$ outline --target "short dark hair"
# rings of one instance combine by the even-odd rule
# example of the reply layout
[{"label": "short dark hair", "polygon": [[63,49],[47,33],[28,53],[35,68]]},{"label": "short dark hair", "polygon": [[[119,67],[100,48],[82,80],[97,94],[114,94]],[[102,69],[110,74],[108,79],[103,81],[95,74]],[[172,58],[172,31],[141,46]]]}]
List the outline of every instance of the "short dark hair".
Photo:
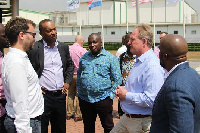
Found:
[{"label": "short dark hair", "polygon": [[40,32],[44,29],[42,25],[42,24],[46,22],[53,21],[49,19],[45,19],[41,21],[40,20],[39,26],[39,30]]},{"label": "short dark hair", "polygon": [[17,40],[18,36],[20,32],[21,32],[25,33],[29,28],[28,24],[31,24],[35,29],[36,25],[32,20],[31,22],[31,20],[20,17],[15,17],[17,18],[10,19],[7,23],[5,27],[5,34],[7,38],[10,43],[10,45],[14,45],[12,44],[17,42]]},{"label": "short dark hair", "polygon": [[101,35],[98,33],[91,33],[88,38],[89,40],[89,37],[94,35],[99,37],[100,41],[103,41],[101,39]]},{"label": "short dark hair", "polygon": [[169,33],[167,32],[160,32],[160,34],[164,34],[163,33],[167,35]]},{"label": "short dark hair", "polygon": [[123,35],[122,38],[122,45],[123,45],[127,44],[124,42],[126,42],[126,38],[125,37],[126,35]]},{"label": "short dark hair", "polygon": [[131,33],[127,33],[125,36],[125,45],[126,43],[126,46],[129,41]]}]

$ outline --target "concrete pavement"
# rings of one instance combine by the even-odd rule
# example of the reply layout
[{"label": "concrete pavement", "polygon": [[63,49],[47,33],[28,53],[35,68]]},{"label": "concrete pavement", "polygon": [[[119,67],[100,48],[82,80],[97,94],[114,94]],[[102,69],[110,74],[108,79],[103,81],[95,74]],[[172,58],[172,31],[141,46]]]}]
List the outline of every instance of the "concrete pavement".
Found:
[{"label": "concrete pavement", "polygon": [[[74,119],[69,119],[71,120],[66,120],[66,133],[84,133],[84,130],[83,121],[74,122]],[[118,102],[117,98],[114,98],[113,103],[113,120],[115,125],[117,123],[119,119],[118,118],[118,111],[117,113],[118,107]],[[104,133],[103,126],[102,128],[101,123],[99,117],[97,117],[95,125],[95,133]],[[49,127],[49,132],[47,133],[51,133],[50,126]]]},{"label": "concrete pavement", "polygon": [[[84,130],[83,121],[74,122],[74,120],[72,119],[68,120],[66,120],[66,133],[84,133]],[[119,119],[118,118],[118,111],[117,113],[118,107],[118,101],[115,97],[113,101],[113,120],[115,125],[117,123]],[[104,131],[101,125],[99,117],[98,116],[96,120],[95,133],[103,133]],[[198,59],[189,59],[188,61],[191,67],[195,69],[196,68],[200,66],[200,60]],[[50,128],[49,126],[49,133],[51,133]]]}]

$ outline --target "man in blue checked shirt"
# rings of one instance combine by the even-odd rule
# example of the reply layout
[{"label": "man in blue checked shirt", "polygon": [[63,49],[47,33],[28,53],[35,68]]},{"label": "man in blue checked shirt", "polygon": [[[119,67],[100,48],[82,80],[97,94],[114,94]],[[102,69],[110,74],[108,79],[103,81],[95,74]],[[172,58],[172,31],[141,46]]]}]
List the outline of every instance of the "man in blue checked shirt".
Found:
[{"label": "man in blue checked shirt", "polygon": [[145,24],[141,24],[136,26],[132,33],[130,37],[130,52],[134,55],[136,55],[136,61],[133,66],[127,78],[125,86],[117,86],[116,91],[115,90],[116,95],[120,101],[122,110],[126,113],[122,117],[118,122],[110,133],[149,133],[151,124],[151,118],[152,110],[155,98],[164,82],[164,71],[160,64],[159,58],[155,54],[152,49],[153,41],[153,34],[150,26]]},{"label": "man in blue checked shirt", "polygon": [[105,133],[109,133],[112,129],[114,125],[113,120],[112,111],[113,99],[115,95],[114,93],[117,86],[121,84],[122,80],[119,63],[116,57],[104,49],[102,47],[102,43],[100,35],[96,33],[92,33],[88,38],[88,44],[90,51],[83,55],[79,62],[79,68],[77,74],[77,80],[78,94],[80,107],[82,114],[84,126],[84,133],[95,133],[95,123],[97,115],[98,114],[100,118]]}]

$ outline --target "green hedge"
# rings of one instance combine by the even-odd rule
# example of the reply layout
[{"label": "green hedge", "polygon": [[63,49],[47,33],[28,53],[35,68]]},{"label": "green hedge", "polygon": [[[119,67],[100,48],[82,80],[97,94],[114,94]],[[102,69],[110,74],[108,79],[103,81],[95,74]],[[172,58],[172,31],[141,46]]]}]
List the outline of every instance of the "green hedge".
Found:
[{"label": "green hedge", "polygon": [[[104,44],[104,48],[107,50],[118,50],[122,45],[122,43],[116,42],[114,42],[110,43],[112,42],[108,43],[110,42],[105,42]],[[191,51],[200,51],[200,43],[188,43],[188,50]],[[88,44],[86,43],[85,42],[83,47],[87,49],[88,51]],[[66,44],[70,45],[73,45],[73,42],[69,42]],[[160,44],[158,43],[155,44],[156,46]]]},{"label": "green hedge", "polygon": [[[118,47],[119,49],[122,45],[122,43],[116,43],[118,42],[114,43],[106,43],[108,42],[104,43],[104,48],[107,50],[118,50]],[[88,43],[84,43],[83,47],[87,49],[88,51]],[[72,43],[74,42],[67,42],[67,43],[69,46],[74,44]]]}]

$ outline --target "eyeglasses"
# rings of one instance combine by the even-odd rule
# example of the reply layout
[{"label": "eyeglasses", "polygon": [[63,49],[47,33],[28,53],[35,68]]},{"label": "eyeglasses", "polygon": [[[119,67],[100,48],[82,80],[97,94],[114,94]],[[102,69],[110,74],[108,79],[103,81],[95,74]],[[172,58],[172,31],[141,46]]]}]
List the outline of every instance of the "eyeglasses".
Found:
[{"label": "eyeglasses", "polygon": [[34,39],[36,35],[36,33],[30,32],[26,32],[24,33],[28,33],[32,35],[33,37]]}]

